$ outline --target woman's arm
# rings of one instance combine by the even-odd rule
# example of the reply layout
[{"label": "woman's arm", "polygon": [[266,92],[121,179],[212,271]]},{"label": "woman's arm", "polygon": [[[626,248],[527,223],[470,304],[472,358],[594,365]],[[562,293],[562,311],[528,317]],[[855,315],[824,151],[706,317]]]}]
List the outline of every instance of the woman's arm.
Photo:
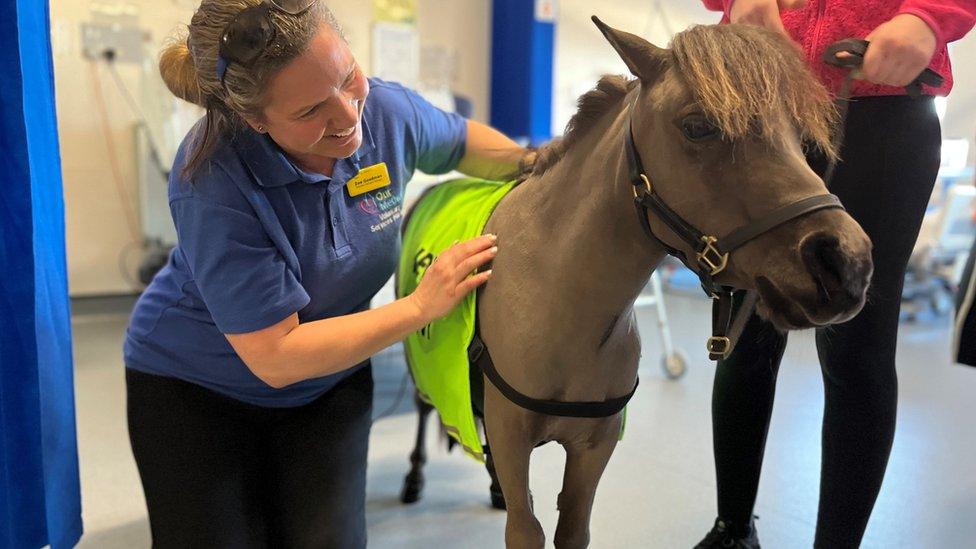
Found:
[{"label": "woman's arm", "polygon": [[305,323],[299,323],[297,312],[271,327],[245,334],[227,334],[227,338],[236,352],[255,375],[272,387],[281,388],[303,380],[334,374],[358,364],[383,349],[405,338],[408,334],[421,328],[427,322],[420,311],[407,297],[379,308],[353,314]]},{"label": "woman's arm", "polygon": [[970,31],[976,22],[976,0],[906,0],[902,2],[898,13],[913,15],[923,20],[931,29],[936,39],[938,46],[960,39]]},{"label": "woman's arm", "polygon": [[976,20],[976,0],[907,0],[902,3],[899,11],[893,18],[874,29],[866,38],[871,44],[865,55],[861,72],[865,78],[873,82],[898,86],[907,85],[930,63],[933,55],[947,43],[961,38],[973,27]]},{"label": "woman's arm", "polygon": [[494,128],[472,120],[467,120],[467,141],[465,153],[457,167],[458,171],[470,176],[492,180],[505,180],[512,179],[519,175],[526,163],[522,161],[533,153],[522,147]]},{"label": "woman's arm", "polygon": [[781,10],[797,9],[806,5],[806,0],[703,0],[704,7],[712,11],[720,11],[724,13],[723,21],[740,24],[749,24],[764,27],[786,34],[780,15]]},{"label": "woman's arm", "polygon": [[270,386],[280,388],[300,381],[334,374],[352,367],[431,322],[448,314],[463,297],[490,278],[491,270],[472,275],[470,274],[495,256],[497,250],[495,237],[486,235],[455,245],[439,255],[428,268],[414,293],[383,307],[358,313],[299,324],[297,312],[267,328],[243,334],[226,334],[228,341],[252,372]]},{"label": "woman's arm", "polygon": [[725,11],[727,6],[730,2],[730,0],[702,0],[702,2],[706,8],[712,11]]}]

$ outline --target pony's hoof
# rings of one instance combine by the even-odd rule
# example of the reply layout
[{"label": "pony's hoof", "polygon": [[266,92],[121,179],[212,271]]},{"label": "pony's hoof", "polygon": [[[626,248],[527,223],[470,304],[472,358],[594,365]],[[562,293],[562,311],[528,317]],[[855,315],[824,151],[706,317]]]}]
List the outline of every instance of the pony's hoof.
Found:
[{"label": "pony's hoof", "polygon": [[422,480],[415,479],[408,475],[404,482],[401,492],[400,497],[401,502],[405,504],[411,504],[420,500],[421,493],[423,488],[423,484]]},{"label": "pony's hoof", "polygon": [[501,491],[491,490],[490,494],[491,498],[491,506],[496,509],[501,510],[506,510],[506,503],[503,495]]},{"label": "pony's hoof", "polygon": [[420,498],[420,491],[415,488],[403,487],[405,488],[401,491],[400,498],[401,502],[405,504],[412,504],[417,502]]}]

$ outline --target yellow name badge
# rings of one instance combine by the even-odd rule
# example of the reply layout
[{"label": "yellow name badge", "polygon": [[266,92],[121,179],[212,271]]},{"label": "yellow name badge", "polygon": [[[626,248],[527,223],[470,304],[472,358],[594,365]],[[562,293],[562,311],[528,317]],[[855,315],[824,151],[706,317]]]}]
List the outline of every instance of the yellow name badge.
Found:
[{"label": "yellow name badge", "polygon": [[347,187],[350,197],[354,197],[376,189],[391,185],[391,181],[386,163],[380,163],[375,165],[361,169],[360,172],[347,183]]}]

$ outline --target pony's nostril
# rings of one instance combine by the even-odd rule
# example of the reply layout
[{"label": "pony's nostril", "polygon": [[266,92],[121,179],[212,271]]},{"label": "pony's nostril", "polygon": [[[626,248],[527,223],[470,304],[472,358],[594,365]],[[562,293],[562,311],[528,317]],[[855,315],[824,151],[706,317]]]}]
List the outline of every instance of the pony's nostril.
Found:
[{"label": "pony's nostril", "polygon": [[847,270],[851,274],[845,282],[844,289],[849,297],[855,301],[860,300],[870,283],[870,280],[873,273],[873,263],[869,257],[866,259],[859,259],[851,262],[852,267]]},{"label": "pony's nostril", "polygon": [[824,302],[828,302],[837,291],[845,290],[849,282],[850,263],[841,251],[839,240],[835,236],[825,233],[819,232],[805,238],[800,247],[801,255],[804,263],[817,285],[820,298]]}]

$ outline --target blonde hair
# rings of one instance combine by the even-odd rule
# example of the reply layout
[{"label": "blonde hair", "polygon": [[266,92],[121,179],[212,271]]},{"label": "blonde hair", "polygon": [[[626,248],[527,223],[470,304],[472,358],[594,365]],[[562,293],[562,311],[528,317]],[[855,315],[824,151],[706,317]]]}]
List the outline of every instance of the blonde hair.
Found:
[{"label": "blonde hair", "polygon": [[291,15],[275,9],[270,9],[270,18],[275,31],[275,37],[258,59],[247,67],[232,62],[227,69],[223,84],[217,74],[220,41],[226,28],[243,9],[260,5],[265,0],[203,0],[193,16],[185,35],[175,37],[162,50],[159,61],[160,73],[169,90],[177,97],[206,108],[206,117],[202,132],[194,136],[190,152],[182,170],[182,177],[190,178],[211,155],[220,139],[230,136],[244,128],[244,117],[262,120],[269,81],[278,71],[306,50],[323,23],[327,23],[342,38],[342,31],[329,8],[320,0],[300,15]]}]

